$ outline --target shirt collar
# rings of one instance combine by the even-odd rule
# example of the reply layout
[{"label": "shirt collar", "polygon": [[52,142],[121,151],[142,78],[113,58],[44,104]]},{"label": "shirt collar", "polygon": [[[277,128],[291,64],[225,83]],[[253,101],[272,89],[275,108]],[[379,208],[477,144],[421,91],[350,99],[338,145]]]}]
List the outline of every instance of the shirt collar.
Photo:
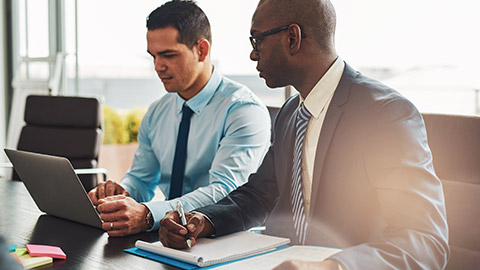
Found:
[{"label": "shirt collar", "polygon": [[215,68],[214,68],[211,76],[209,80],[203,89],[193,97],[186,102],[181,96],[177,94],[176,99],[176,109],[178,113],[182,112],[182,108],[185,101],[187,105],[195,114],[199,115],[204,109],[211,99],[212,99],[222,80],[222,76],[220,72]]},{"label": "shirt collar", "polygon": [[339,56],[332,65],[317,83],[310,92],[304,100],[300,94],[300,105],[303,101],[306,107],[313,117],[317,119],[320,115],[323,109],[328,103],[335,90],[337,87],[344,70],[345,64],[343,60]]}]

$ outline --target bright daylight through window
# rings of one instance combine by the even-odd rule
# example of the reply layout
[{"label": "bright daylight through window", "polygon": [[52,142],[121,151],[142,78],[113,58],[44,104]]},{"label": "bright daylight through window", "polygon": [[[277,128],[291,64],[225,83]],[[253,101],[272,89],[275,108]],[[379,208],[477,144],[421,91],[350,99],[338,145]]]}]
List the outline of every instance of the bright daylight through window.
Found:
[{"label": "bright daylight through window", "polygon": [[[474,115],[480,113],[478,97],[480,89],[479,69],[475,66],[480,60],[480,36],[472,31],[472,27],[480,24],[480,18],[477,13],[480,6],[477,1],[460,0],[455,2],[443,0],[406,1],[386,0],[332,0],[337,12],[337,24],[336,41],[338,54],[354,68],[395,88],[412,101],[421,112],[429,112]],[[105,107],[105,144],[126,144],[135,142],[138,125],[147,106],[165,93],[163,86],[155,73],[151,56],[147,53],[145,20],[150,11],[166,1],[162,1],[94,0],[64,0],[63,14],[65,34],[66,72],[66,94],[99,97]],[[259,0],[197,0],[198,4],[209,17],[213,33],[212,60],[216,68],[224,74],[247,85],[269,106],[280,106],[289,94],[283,89],[269,90],[256,71],[256,63],[250,60],[250,20]],[[46,57],[49,53],[48,27],[49,15],[48,0],[32,1],[18,1],[18,55],[32,57]],[[21,67],[14,72],[28,72],[32,76],[43,76],[48,66],[33,63],[25,67]]]}]

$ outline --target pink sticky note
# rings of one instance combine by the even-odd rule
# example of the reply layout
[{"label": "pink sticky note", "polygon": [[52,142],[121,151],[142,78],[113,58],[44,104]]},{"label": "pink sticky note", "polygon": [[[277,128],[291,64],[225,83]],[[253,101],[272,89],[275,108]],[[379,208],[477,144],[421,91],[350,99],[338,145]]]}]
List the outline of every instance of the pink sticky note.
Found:
[{"label": "pink sticky note", "polygon": [[28,251],[29,255],[34,257],[43,256],[61,259],[66,259],[66,255],[60,247],[44,245],[27,244],[26,247]]}]

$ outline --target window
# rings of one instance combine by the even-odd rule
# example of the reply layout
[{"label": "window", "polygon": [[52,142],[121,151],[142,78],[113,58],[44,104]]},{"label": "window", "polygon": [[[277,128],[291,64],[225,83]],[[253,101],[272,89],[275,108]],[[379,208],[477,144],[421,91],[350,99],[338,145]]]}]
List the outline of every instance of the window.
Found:
[{"label": "window", "polygon": [[[412,101],[421,112],[464,114],[479,114],[478,95],[480,90],[479,61],[480,37],[475,31],[480,22],[480,1],[459,0],[454,3],[444,0],[361,0],[331,0],[337,11],[336,45],[338,54],[349,64],[360,71],[396,89]],[[162,84],[155,74],[151,58],[146,51],[146,35],[145,18],[152,10],[166,1],[92,0],[75,1],[21,0],[13,2],[17,12],[13,15],[14,55],[34,57],[43,57],[51,55],[54,38],[50,37],[52,28],[51,16],[52,5],[62,2],[64,50],[67,54],[66,63],[68,80],[66,93],[101,97],[105,105],[124,117],[137,108],[145,109],[151,102],[161,97],[165,92]],[[199,5],[209,17],[213,31],[212,62],[222,73],[249,86],[269,105],[281,105],[286,97],[284,89],[269,90],[255,70],[255,63],[249,60],[250,44],[248,39],[251,17],[259,0],[197,0]],[[48,73],[48,68],[39,64],[15,70],[41,77]],[[138,113],[134,113],[131,119],[135,119]],[[78,51],[78,63],[75,55]]]},{"label": "window", "polygon": [[[336,41],[338,54],[352,66],[398,90],[413,101],[421,111],[448,113],[473,114],[477,113],[476,89],[480,89],[480,81],[472,65],[480,60],[480,55],[477,51],[480,46],[480,38],[469,30],[474,25],[480,25],[480,20],[475,12],[480,6],[476,1],[461,0],[454,5],[447,1],[422,1],[366,0],[362,1],[346,0],[332,0],[337,12],[337,32]],[[165,1],[140,1],[134,5],[129,1],[102,1],[84,0],[79,2],[79,37],[80,93],[96,93],[105,97],[105,103],[120,108],[145,106],[163,94],[163,86],[154,73],[150,57],[146,54],[145,19],[149,12]],[[225,74],[250,86],[269,104],[280,105],[284,99],[283,90],[271,92],[256,73],[255,64],[249,60],[250,47],[248,40],[250,20],[258,0],[202,0],[197,3],[207,14],[211,22],[213,34],[212,61]]]},{"label": "window", "polygon": [[480,8],[480,2],[461,0],[454,3],[444,0],[435,1],[431,0],[418,1],[412,0],[399,1],[391,0],[333,0],[337,13],[337,49],[342,58],[361,71],[379,79],[386,84],[396,89],[412,101],[421,112],[464,114],[479,114],[476,96],[480,86],[479,71],[477,64],[480,59],[480,36],[472,32],[475,26],[480,24],[480,18],[477,13]]},{"label": "window", "polygon": [[[477,105],[475,99],[480,85],[475,64],[480,60],[480,39],[472,27],[480,24],[480,17],[476,14],[480,6],[476,1],[459,0],[453,5],[447,0],[404,1],[386,0],[332,0],[337,12],[337,29],[336,42],[339,55],[354,67],[394,87],[411,99],[423,111],[475,114]],[[162,94],[163,88],[153,71],[152,62],[146,51],[145,28],[145,17],[156,7],[166,1],[141,1],[133,3],[127,0],[78,1],[78,59],[80,82],[79,94],[104,96],[106,104],[121,108],[145,106]],[[250,48],[248,42],[250,20],[258,0],[199,0],[198,3],[208,15],[212,25],[213,35],[212,61],[223,73],[248,84],[252,80],[255,90],[263,97],[276,95],[263,88],[263,80],[258,78],[255,69],[255,64],[248,59]],[[51,41],[49,23],[52,2],[45,0],[15,1],[17,14],[14,14],[14,35],[17,35],[14,49],[20,56],[41,57],[50,55]],[[68,55],[67,64],[70,78],[75,76],[74,68],[75,62],[70,59],[75,53],[75,20],[75,0],[64,0],[65,46]],[[41,76],[45,71],[45,67],[38,67],[36,75]],[[68,85],[69,91],[77,87],[70,81]]]}]

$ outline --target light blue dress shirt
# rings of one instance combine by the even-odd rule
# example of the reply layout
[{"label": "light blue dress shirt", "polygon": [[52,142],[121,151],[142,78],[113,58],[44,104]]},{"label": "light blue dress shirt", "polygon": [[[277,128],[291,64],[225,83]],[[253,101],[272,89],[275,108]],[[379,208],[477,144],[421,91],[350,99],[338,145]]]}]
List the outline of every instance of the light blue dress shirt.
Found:
[{"label": "light blue dress shirt", "polygon": [[157,185],[168,199],[171,174],[178,130],[182,115],[182,107],[185,102],[177,93],[169,93],[150,105],[139,127],[138,145],[131,168],[123,178],[121,184],[137,202],[143,202],[152,213],[154,220],[153,230],[160,228],[159,222],[168,210],[176,210],[176,201],[180,200],[186,212],[216,202],[247,181],[249,175],[257,170],[270,144],[270,117],[265,105],[247,87],[225,77],[214,69],[212,76],[204,88],[195,96],[186,102],[187,106],[193,110],[188,138],[186,163],[182,197],[169,201],[159,201],[149,202],[154,195]]}]

